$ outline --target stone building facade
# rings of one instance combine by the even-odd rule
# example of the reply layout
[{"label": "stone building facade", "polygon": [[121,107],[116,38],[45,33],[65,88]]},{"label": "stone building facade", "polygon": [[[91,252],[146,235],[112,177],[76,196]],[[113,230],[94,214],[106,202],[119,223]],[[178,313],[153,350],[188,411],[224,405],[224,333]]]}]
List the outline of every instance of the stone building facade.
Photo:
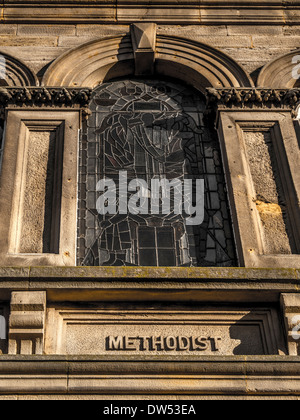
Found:
[{"label": "stone building facade", "polygon": [[[0,7],[0,280],[0,394],[2,399],[127,399],[134,398],[219,399],[300,398],[300,324],[300,133],[299,122],[300,88],[300,2],[266,1],[111,0],[107,1],[4,0]],[[114,180],[126,172],[129,181],[204,179],[203,212],[202,224],[190,225],[182,214],[171,210],[163,215],[121,212],[121,199],[115,199],[116,214],[99,214],[100,178]],[[140,205],[150,197],[141,183]]]}]

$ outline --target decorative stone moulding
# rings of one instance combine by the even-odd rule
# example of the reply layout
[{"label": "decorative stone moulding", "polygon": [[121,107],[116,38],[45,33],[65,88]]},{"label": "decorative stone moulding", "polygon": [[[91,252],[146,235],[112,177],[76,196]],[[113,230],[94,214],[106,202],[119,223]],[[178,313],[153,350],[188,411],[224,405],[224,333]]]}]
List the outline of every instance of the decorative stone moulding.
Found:
[{"label": "decorative stone moulding", "polygon": [[36,76],[24,63],[17,59],[5,53],[0,52],[0,86],[38,86],[39,84],[38,80]]},{"label": "decorative stone moulding", "polygon": [[260,108],[265,110],[278,108],[295,111],[300,101],[300,89],[275,89],[245,88],[230,88],[220,89],[208,88],[206,91],[208,109],[212,110],[221,109],[247,109],[252,108],[256,110]]},{"label": "decorative stone moulding", "polygon": [[2,3],[2,10],[1,21],[7,23],[23,22],[32,23],[58,22],[73,23],[98,23],[124,24],[134,22],[153,22],[171,24],[184,24],[223,25],[232,24],[257,25],[258,21],[262,25],[287,25],[299,19],[299,0],[288,1],[278,0],[266,1],[232,0],[228,1],[212,0],[162,0],[158,1],[140,0],[79,0],[75,2],[56,0],[8,0]]},{"label": "decorative stone moulding", "polygon": [[90,89],[74,88],[59,88],[29,87],[27,88],[0,88],[0,104],[5,107],[7,106],[28,107],[75,107],[73,106],[85,107],[88,105],[91,98],[92,91]]}]

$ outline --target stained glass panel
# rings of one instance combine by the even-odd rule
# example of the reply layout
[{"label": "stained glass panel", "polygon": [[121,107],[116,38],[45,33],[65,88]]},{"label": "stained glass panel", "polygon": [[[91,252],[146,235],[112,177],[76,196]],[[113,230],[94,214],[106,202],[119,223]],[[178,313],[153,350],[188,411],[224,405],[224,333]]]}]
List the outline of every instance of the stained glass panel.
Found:
[{"label": "stained glass panel", "polygon": [[[91,114],[82,132],[80,144],[79,209],[78,220],[78,265],[97,266],[231,266],[236,265],[234,245],[223,172],[218,141],[215,134],[204,123],[205,101],[199,93],[181,85],[159,81],[126,80],[104,84],[94,92],[90,108]],[[175,188],[171,198],[172,204],[169,214],[121,214],[121,210],[113,214],[99,215],[96,204],[100,194],[97,190],[97,182],[104,177],[114,180],[117,186],[121,171],[127,171],[128,182],[137,179],[142,179],[150,186],[153,179],[181,180],[188,179],[204,179],[205,191],[205,215],[203,223],[197,226],[188,225],[183,214],[177,214],[174,210]],[[142,194],[147,198],[151,192],[145,190]],[[118,198],[115,207],[119,209]],[[117,196],[121,197],[120,189]]]}]

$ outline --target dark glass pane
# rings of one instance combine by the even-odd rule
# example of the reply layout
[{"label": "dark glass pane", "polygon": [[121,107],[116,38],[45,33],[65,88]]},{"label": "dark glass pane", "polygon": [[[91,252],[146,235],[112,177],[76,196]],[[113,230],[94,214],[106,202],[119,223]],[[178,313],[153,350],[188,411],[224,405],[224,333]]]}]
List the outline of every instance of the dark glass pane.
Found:
[{"label": "dark glass pane", "polygon": [[157,266],[156,251],[155,249],[140,249],[139,252],[139,257],[140,265],[143,266]]},{"label": "dark glass pane", "polygon": [[159,248],[158,255],[159,266],[175,266],[176,264],[175,252],[174,250],[160,249]]},{"label": "dark glass pane", "polygon": [[155,232],[154,228],[144,228],[140,227],[138,232],[139,240],[139,247],[142,248],[154,248],[156,247]]},{"label": "dark glass pane", "polygon": [[158,248],[169,248],[174,249],[175,245],[174,241],[174,237],[173,228],[158,228],[157,231],[157,244]]}]

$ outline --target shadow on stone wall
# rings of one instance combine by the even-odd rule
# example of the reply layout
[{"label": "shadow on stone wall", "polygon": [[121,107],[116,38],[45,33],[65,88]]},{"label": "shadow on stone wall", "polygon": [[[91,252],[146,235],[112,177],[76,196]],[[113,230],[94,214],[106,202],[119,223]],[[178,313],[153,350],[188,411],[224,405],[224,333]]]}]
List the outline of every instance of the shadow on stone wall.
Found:
[{"label": "shadow on stone wall", "polygon": [[[235,347],[233,353],[235,355],[243,355],[247,356],[254,355],[278,355],[280,351],[286,354],[286,350],[282,343],[278,343],[277,337],[280,332],[280,325],[276,325],[273,323],[267,322],[270,320],[264,315],[259,319],[257,312],[253,311],[242,318],[229,329],[231,339],[240,341],[240,344]],[[275,332],[275,328],[279,330]]]}]

